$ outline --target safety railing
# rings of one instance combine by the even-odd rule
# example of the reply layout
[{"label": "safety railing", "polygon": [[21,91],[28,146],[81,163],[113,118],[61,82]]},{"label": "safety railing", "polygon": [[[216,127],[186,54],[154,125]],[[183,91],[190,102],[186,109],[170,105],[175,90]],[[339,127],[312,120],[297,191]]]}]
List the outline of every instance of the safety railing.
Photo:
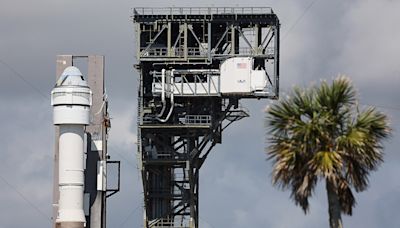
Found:
[{"label": "safety railing", "polygon": [[158,7],[154,8],[148,7],[133,8],[133,14],[136,15],[194,15],[227,14],[273,14],[273,11],[271,7],[162,7]]},{"label": "safety railing", "polygon": [[140,56],[143,57],[160,56],[167,56],[168,54],[168,49],[166,48],[151,48],[145,49],[147,48],[141,48],[140,51]]},{"label": "safety railing", "polygon": [[211,116],[209,115],[186,115],[184,120],[184,124],[201,125],[211,125]]},{"label": "safety railing", "polygon": [[[153,56],[162,57],[166,57],[168,54],[168,49],[166,48],[149,48],[141,47],[140,50],[140,57],[155,57]],[[198,47],[188,47],[187,50],[187,54],[189,57],[192,56],[206,57],[207,55],[207,49]],[[170,57],[184,57],[185,55],[185,48],[181,47],[177,48],[172,48],[172,56]]]},{"label": "safety railing", "polygon": [[[147,49],[142,47],[140,50],[140,57],[164,57],[168,56],[168,48],[149,48]],[[259,51],[255,49],[248,47],[240,47],[238,55],[250,55],[248,56],[255,55],[274,55],[274,47],[268,47],[263,51]],[[208,55],[207,50],[202,48],[196,47],[187,47],[187,57],[207,57]],[[178,47],[180,48],[172,48],[172,57],[185,57],[185,48]],[[215,54],[215,50],[211,52],[211,56],[221,56],[230,55],[230,48],[228,48],[223,53]]]},{"label": "safety railing", "polygon": [[189,228],[189,226],[184,225],[176,224],[173,219],[168,219],[165,218],[161,219],[157,219],[149,222],[149,227],[152,228],[165,228],[169,227],[178,228]]},{"label": "safety railing", "polygon": [[[220,80],[219,75],[210,73],[205,75],[205,79],[203,79],[198,75],[192,75],[176,74],[172,84],[166,81],[164,89],[168,95],[172,93],[175,95],[179,96],[202,95],[206,96],[207,95],[212,96],[219,95],[220,91]],[[161,94],[163,90],[162,85],[162,80],[160,72],[155,72],[153,76],[152,90],[153,94]]]}]

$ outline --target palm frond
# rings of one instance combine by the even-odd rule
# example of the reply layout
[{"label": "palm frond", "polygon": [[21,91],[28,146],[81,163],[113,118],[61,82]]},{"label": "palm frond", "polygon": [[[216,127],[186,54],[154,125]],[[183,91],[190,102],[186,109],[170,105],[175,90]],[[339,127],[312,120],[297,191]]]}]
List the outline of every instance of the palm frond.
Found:
[{"label": "palm frond", "polygon": [[335,184],[341,207],[342,212],[350,215],[355,204],[355,200],[351,189],[354,188],[358,192],[366,189],[369,182],[369,173],[377,168],[383,162],[383,149],[382,140],[388,138],[391,132],[386,115],[373,108],[369,108],[363,111],[358,111],[356,100],[356,92],[349,79],[341,75],[330,84],[322,82],[320,86],[307,89],[295,88],[290,96],[272,105],[267,111],[268,140],[269,144],[267,151],[270,160],[273,160],[274,168],[272,175],[274,185],[283,189],[291,189],[291,197],[306,213],[309,207],[308,197],[311,197],[318,180],[323,178]]},{"label": "palm frond", "polygon": [[354,196],[352,192],[349,184],[344,178],[340,178],[338,181],[337,188],[337,192],[339,199],[339,201],[341,208],[340,208],[343,213],[348,215],[352,215],[352,210],[355,205],[356,205],[356,201]]}]

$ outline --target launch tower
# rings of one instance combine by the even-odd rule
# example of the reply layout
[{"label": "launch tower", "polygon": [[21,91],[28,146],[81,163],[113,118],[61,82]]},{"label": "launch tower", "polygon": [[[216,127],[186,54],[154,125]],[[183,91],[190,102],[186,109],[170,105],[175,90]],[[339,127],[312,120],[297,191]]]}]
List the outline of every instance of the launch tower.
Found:
[{"label": "launch tower", "polygon": [[149,228],[164,227],[187,228],[199,228],[199,171],[205,160],[214,146],[222,141],[222,131],[232,123],[250,115],[239,103],[242,98],[253,99],[277,99],[279,90],[279,19],[270,7],[245,7],[239,8],[221,7],[211,8],[133,8],[133,19],[136,31],[136,45],[138,64],[134,66],[139,72],[138,117],[138,156],[140,160],[143,184],[145,212],[144,227]]}]

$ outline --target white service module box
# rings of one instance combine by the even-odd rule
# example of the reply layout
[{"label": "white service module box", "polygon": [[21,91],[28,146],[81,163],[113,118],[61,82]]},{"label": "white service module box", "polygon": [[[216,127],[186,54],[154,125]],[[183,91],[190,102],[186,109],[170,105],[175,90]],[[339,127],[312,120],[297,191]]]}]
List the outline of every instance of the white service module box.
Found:
[{"label": "white service module box", "polygon": [[254,62],[253,58],[249,57],[234,57],[226,60],[221,64],[220,73],[220,91],[222,94],[241,93],[250,93],[258,91],[262,91],[266,88],[267,82],[266,74],[264,70],[254,70]]},{"label": "white service module box", "polygon": [[250,93],[250,72],[253,65],[253,59],[249,57],[237,57],[233,58],[226,59],[221,65],[220,74],[220,83],[221,93]]},{"label": "white service module box", "polygon": [[251,82],[251,91],[254,92],[258,92],[263,91],[266,89],[267,83],[267,76],[265,70],[251,70],[251,74],[250,78]]}]

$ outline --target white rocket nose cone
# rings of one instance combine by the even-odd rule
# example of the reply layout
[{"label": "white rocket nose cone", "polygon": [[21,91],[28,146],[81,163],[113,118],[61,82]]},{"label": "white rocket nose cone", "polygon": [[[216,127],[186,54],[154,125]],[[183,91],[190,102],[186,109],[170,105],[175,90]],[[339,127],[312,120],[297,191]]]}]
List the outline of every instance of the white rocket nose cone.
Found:
[{"label": "white rocket nose cone", "polygon": [[73,66],[68,66],[63,72],[56,84],[56,87],[63,85],[72,86],[81,86],[85,87],[87,86],[87,82],[85,81],[83,76],[81,72],[78,68]]},{"label": "white rocket nose cone", "polygon": [[76,67],[72,66],[68,66],[70,67],[67,67],[64,71],[61,76],[82,76],[82,74],[80,70]]}]

